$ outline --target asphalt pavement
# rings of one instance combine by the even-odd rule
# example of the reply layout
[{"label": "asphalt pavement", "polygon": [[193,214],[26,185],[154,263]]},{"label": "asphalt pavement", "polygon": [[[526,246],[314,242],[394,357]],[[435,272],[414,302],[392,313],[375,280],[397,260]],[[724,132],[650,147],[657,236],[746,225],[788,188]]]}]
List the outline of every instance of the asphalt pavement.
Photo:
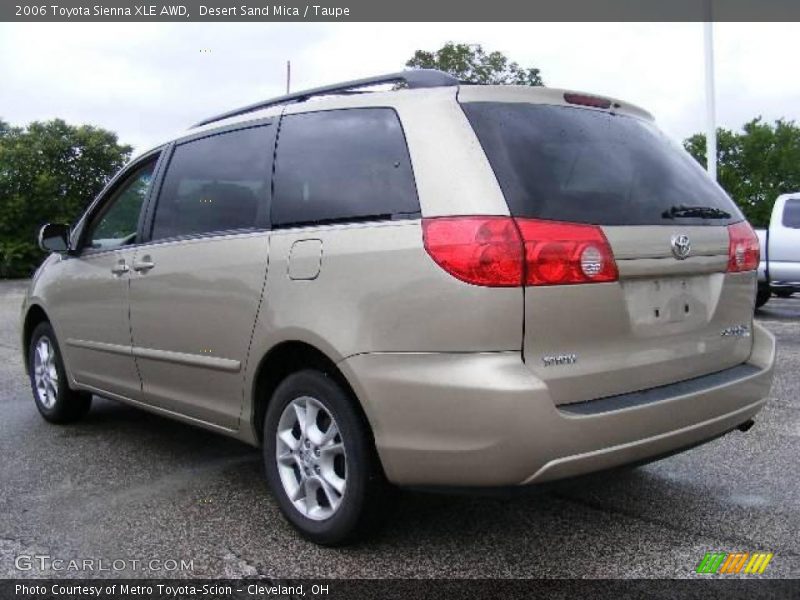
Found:
[{"label": "asphalt pavement", "polygon": [[[535,493],[510,497],[454,496],[404,492],[384,531],[370,540],[342,549],[323,549],[301,539],[283,519],[264,482],[259,451],[235,441],[98,397],[87,419],[73,426],[53,426],[42,420],[35,408],[18,345],[19,306],[27,282],[0,282],[0,577],[123,575],[133,577],[434,577],[485,578],[546,577],[691,577],[704,552],[762,551],[775,553],[764,577],[800,577],[800,347],[800,298],[774,299],[756,315],[779,337],[778,366],[770,401],[748,433],[735,432],[691,451],[637,469],[614,472]],[[103,560],[109,571],[55,571],[45,558],[46,569],[20,570],[19,556],[48,556],[58,559]],[[186,560],[184,570],[169,562]]]}]

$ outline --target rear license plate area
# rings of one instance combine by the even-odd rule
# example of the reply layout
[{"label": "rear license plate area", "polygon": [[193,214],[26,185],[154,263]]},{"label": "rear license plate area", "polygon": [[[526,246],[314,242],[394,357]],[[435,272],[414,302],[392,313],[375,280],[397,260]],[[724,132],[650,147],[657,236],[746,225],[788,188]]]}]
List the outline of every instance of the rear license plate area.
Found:
[{"label": "rear license plate area", "polygon": [[711,296],[710,276],[705,275],[639,279],[622,282],[628,311],[634,326],[649,326],[673,324],[694,324],[705,321]]}]

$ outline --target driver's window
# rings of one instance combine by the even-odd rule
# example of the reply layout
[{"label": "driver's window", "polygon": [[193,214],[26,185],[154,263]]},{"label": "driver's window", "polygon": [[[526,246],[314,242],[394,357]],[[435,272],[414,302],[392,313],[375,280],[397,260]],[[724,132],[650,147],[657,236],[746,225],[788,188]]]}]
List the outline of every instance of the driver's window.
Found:
[{"label": "driver's window", "polygon": [[110,249],[130,244],[135,243],[140,213],[150,185],[155,166],[155,158],[153,160],[136,170],[113,195],[112,199],[103,207],[91,226],[86,241],[86,248],[99,250]]}]

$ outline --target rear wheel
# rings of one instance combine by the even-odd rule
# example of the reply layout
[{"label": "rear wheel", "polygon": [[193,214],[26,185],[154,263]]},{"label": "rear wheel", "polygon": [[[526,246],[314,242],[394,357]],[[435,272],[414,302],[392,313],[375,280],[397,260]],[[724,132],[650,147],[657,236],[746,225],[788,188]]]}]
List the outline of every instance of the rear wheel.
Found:
[{"label": "rear wheel", "polygon": [[375,453],[368,428],[349,395],[341,386],[323,373],[315,370],[304,370],[288,376],[277,388],[270,402],[264,422],[264,458],[268,482],[285,516],[304,537],[322,545],[339,545],[353,540],[374,525],[387,487]]},{"label": "rear wheel", "polygon": [[42,322],[34,329],[28,351],[28,364],[33,395],[38,410],[47,421],[54,423],[68,423],[80,419],[89,411],[91,404],[91,395],[83,392],[78,392],[69,388],[61,354],[52,326],[47,322]]},{"label": "rear wheel", "polygon": [[771,291],[768,285],[759,285],[757,290],[756,303],[756,308],[759,308],[766,304],[769,299],[771,295]]},{"label": "rear wheel", "polygon": [[774,291],[775,296],[776,296],[780,298],[788,298],[792,296],[794,292],[792,291],[794,290],[778,290]]}]

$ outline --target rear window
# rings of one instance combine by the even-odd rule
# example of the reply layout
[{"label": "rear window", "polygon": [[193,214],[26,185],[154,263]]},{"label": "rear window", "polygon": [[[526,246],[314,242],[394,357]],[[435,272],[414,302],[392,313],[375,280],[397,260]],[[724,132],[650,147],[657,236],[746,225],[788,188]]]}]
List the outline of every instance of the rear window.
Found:
[{"label": "rear window", "polygon": [[[711,181],[694,159],[651,124],[636,118],[587,109],[518,103],[474,102],[461,105],[482,145],[506,198],[512,215],[516,216],[605,225],[662,225],[677,222],[689,225],[722,225],[743,220],[742,215],[725,193]],[[706,207],[701,216],[685,207]]]},{"label": "rear window", "polygon": [[788,199],[785,205],[783,216],[783,226],[789,228],[800,229],[800,199]]}]

